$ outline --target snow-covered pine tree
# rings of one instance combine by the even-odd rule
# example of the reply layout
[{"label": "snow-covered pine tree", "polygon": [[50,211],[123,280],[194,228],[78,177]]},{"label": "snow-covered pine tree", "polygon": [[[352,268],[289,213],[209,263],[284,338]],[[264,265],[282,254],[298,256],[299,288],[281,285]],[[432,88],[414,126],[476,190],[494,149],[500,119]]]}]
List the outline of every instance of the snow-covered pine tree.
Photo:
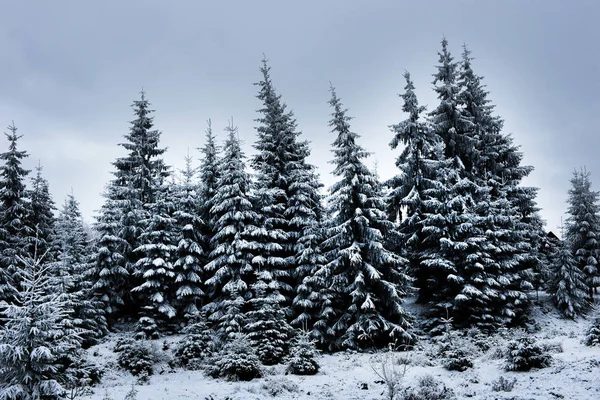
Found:
[{"label": "snow-covered pine tree", "polygon": [[132,107],[136,118],[132,121],[129,133],[124,136],[126,142],[119,144],[129,152],[126,156],[117,158],[112,164],[116,169],[113,173],[114,177],[105,192],[105,204],[102,208],[96,227],[101,237],[98,250],[95,287],[108,304],[107,310],[113,312],[118,310],[123,314],[136,314],[140,306],[131,293],[131,289],[141,284],[140,275],[134,266],[140,255],[133,251],[140,246],[139,240],[149,218],[148,211],[151,207],[164,180],[170,174],[161,156],[167,150],[159,147],[161,131],[153,129],[154,125],[150,104],[142,90],[140,100],[134,101]]},{"label": "snow-covered pine tree", "polygon": [[6,400],[23,399],[47,399],[62,398],[64,390],[60,383],[63,377],[60,371],[59,359],[75,352],[80,346],[81,341],[78,329],[66,330],[61,321],[70,319],[70,311],[62,300],[61,294],[56,292],[52,286],[49,271],[49,265],[43,263],[43,256],[38,256],[34,251],[33,255],[25,258],[17,256],[22,281],[13,304],[0,302],[1,313],[6,324],[0,329],[0,399]]},{"label": "snow-covered pine tree", "polygon": [[573,319],[590,309],[589,295],[589,290],[585,280],[585,275],[573,256],[567,242],[562,241],[558,246],[556,254],[553,257],[553,265],[551,265],[551,276],[549,284],[549,292],[553,298],[555,305],[565,317]]},{"label": "snow-covered pine tree", "polygon": [[532,171],[533,167],[521,165],[522,155],[511,137],[502,133],[503,121],[493,113],[494,107],[488,97],[488,92],[482,82],[483,78],[473,73],[471,52],[464,46],[458,81],[460,91],[458,98],[463,114],[469,122],[468,132],[476,141],[475,152],[476,158],[473,167],[473,180],[488,189],[486,205],[480,209],[479,215],[485,216],[483,228],[486,233],[487,251],[490,255],[485,265],[485,270],[495,270],[502,278],[492,291],[495,297],[499,291],[502,301],[495,303],[497,321],[516,322],[524,312],[528,302],[526,291],[532,288],[530,281],[533,277],[533,272],[541,270],[541,257],[539,249],[542,244],[543,232],[543,222],[539,216],[535,200],[537,189],[520,186],[522,179]]},{"label": "snow-covered pine tree", "polygon": [[32,255],[34,246],[37,246],[39,254],[46,254],[45,258],[47,262],[54,261],[56,257],[57,246],[52,243],[55,236],[55,218],[54,213],[56,207],[50,194],[48,181],[43,177],[41,164],[37,164],[35,176],[31,179],[31,189],[26,192],[29,199],[30,214],[28,219],[28,223],[32,231],[37,233],[32,237],[28,252]]},{"label": "snow-covered pine tree", "polygon": [[335,174],[339,179],[330,189],[328,204],[332,218],[327,227],[326,239],[323,244],[328,262],[316,273],[327,283],[323,293],[327,297],[316,325],[321,345],[333,349],[382,347],[392,343],[400,344],[412,341],[410,316],[402,307],[402,297],[410,290],[410,280],[405,273],[407,261],[384,247],[384,236],[393,224],[386,218],[384,200],[375,177],[362,161],[369,154],[355,142],[359,135],[350,131],[349,118],[333,87],[330,88],[332,96],[329,102],[333,109],[330,125],[336,138],[333,144]]},{"label": "snow-covered pine tree", "polygon": [[402,152],[397,158],[396,165],[400,170],[400,174],[394,177],[387,182],[390,192],[387,199],[387,210],[390,221],[399,222],[400,243],[394,246],[396,252],[406,251],[411,267],[411,275],[415,277],[415,286],[419,289],[418,298],[418,303],[427,303],[433,294],[431,288],[431,277],[426,267],[421,264],[423,242],[426,236],[422,230],[426,212],[432,208],[430,200],[434,201],[428,193],[438,185],[438,171],[440,167],[441,150],[439,138],[431,133],[426,121],[421,120],[421,114],[427,109],[423,106],[419,106],[414,84],[411,79],[409,73],[405,72],[404,77],[406,81],[405,93],[401,95],[404,101],[402,111],[408,114],[408,118],[390,127],[395,134],[389,146],[394,150],[401,144],[405,146]]},{"label": "snow-covered pine tree", "polygon": [[585,283],[587,287],[589,301],[594,302],[594,294],[600,285],[600,271],[599,267],[600,257],[600,207],[598,203],[599,193],[591,189],[590,171],[583,169],[575,172],[571,181],[572,187],[568,193],[568,217],[565,222],[565,233],[566,239],[569,243],[577,265],[585,275]]},{"label": "snow-covered pine tree", "polygon": [[173,266],[175,275],[174,284],[178,312],[183,316],[196,314],[201,307],[205,296],[203,285],[204,266],[206,262],[206,255],[203,246],[204,242],[202,232],[205,222],[200,218],[201,208],[199,202],[198,185],[194,183],[195,172],[192,166],[192,158],[188,155],[185,159],[185,168],[182,172],[182,181],[176,186],[174,195],[175,207],[174,217],[176,221],[177,241],[177,250]]},{"label": "snow-covered pine tree", "polygon": [[100,236],[96,246],[95,265],[92,278],[94,295],[102,301],[107,317],[116,317],[117,311],[125,305],[124,297],[128,296],[130,274],[127,268],[124,253],[127,248],[127,242],[119,236],[122,213],[117,200],[117,194],[112,192],[116,191],[115,187],[109,185],[104,195],[105,200],[94,227]]},{"label": "snow-covered pine tree", "polygon": [[208,245],[214,233],[214,221],[210,220],[211,216],[210,210],[214,204],[213,201],[218,186],[219,176],[219,146],[217,146],[213,132],[211,120],[209,118],[205,138],[205,143],[203,147],[199,149],[203,156],[199,170],[200,178],[200,191],[199,195],[200,209],[200,216],[204,224],[204,229],[203,234]]},{"label": "snow-covered pine tree", "polygon": [[105,335],[108,331],[104,308],[104,304],[93,294],[91,273],[94,265],[94,250],[91,241],[85,228],[79,205],[73,194],[69,194],[66,199],[59,213],[55,226],[56,235],[54,241],[58,248],[55,277],[61,286],[60,290],[68,306],[72,309],[71,322],[73,326],[86,331],[82,336],[85,346],[92,344],[99,338]]},{"label": "snow-covered pine tree", "polygon": [[27,152],[18,150],[17,145],[19,139],[23,136],[18,134],[13,122],[7,129],[11,132],[5,134],[9,142],[8,151],[0,154],[0,159],[5,163],[0,168],[0,299],[12,303],[16,295],[15,290],[20,288],[20,279],[17,266],[17,256],[26,257],[28,238],[32,236],[32,232],[27,223],[29,219],[29,210],[26,198],[25,179],[29,172],[22,167],[22,160],[28,156]]},{"label": "snow-covered pine tree", "polygon": [[139,321],[138,330],[139,336],[143,338],[155,338],[170,325],[177,314],[175,306],[175,279],[174,264],[177,255],[176,220],[173,216],[174,210],[174,204],[171,198],[171,188],[164,184],[160,191],[153,194],[154,198],[148,210],[150,217],[145,229],[139,238],[140,246],[134,250],[141,256],[134,266],[134,269],[139,276],[141,284],[131,290],[139,295],[142,308],[141,317]]},{"label": "snow-covered pine tree", "polygon": [[[255,84],[260,88],[257,97],[262,103],[257,128],[258,139],[254,146],[257,152],[251,163],[257,174],[257,192],[258,208],[266,234],[263,240],[262,269],[270,271],[285,299],[283,307],[288,308],[292,303],[295,296],[296,286],[302,284],[305,276],[311,272],[311,266],[307,266],[306,262],[316,262],[316,258],[303,258],[303,268],[298,268],[298,259],[305,250],[312,252],[316,251],[313,240],[300,238],[305,234],[312,235],[320,207],[318,190],[320,186],[313,167],[306,160],[310,153],[307,142],[299,140],[300,133],[292,111],[286,111],[286,105],[276,91],[270,77],[270,68],[267,64],[267,60],[263,58],[261,70],[263,80]],[[300,241],[300,246],[295,245]]]},{"label": "snow-covered pine tree", "polygon": [[488,329],[493,319],[490,297],[498,296],[490,286],[498,278],[494,269],[482,267],[490,257],[486,250],[483,225],[486,215],[488,189],[474,178],[473,172],[478,160],[477,147],[478,139],[471,127],[472,123],[464,112],[459,101],[460,87],[457,82],[457,70],[459,66],[448,50],[448,43],[444,37],[433,84],[440,103],[429,115],[431,131],[443,144],[444,159],[438,170],[438,182],[431,192],[435,197],[436,207],[426,214],[422,230],[428,233],[421,263],[427,270],[429,284],[428,289],[432,292],[433,318],[430,323],[439,327],[444,324],[443,319],[450,314],[456,326],[475,325]]},{"label": "snow-covered pine tree", "polygon": [[211,321],[216,324],[219,335],[226,338],[232,334],[240,333],[246,318],[245,314],[249,308],[247,302],[252,296],[251,287],[255,280],[254,273],[255,269],[254,260],[260,247],[256,240],[263,234],[259,231],[260,217],[254,210],[249,193],[251,184],[250,177],[245,169],[244,155],[241,149],[237,128],[232,123],[227,127],[228,137],[223,148],[223,155],[219,162],[219,178],[213,205],[210,211],[210,219],[215,222],[214,233],[211,245],[213,249],[209,257],[210,261],[205,267],[210,277],[205,282],[210,293],[211,301],[205,307]]},{"label": "snow-covered pine tree", "polygon": [[293,335],[293,330],[287,322],[285,313],[281,306],[285,298],[277,291],[278,286],[268,270],[261,270],[257,272],[256,282],[252,286],[253,298],[249,300],[250,310],[247,314],[248,322],[245,328],[250,345],[254,348],[259,358],[264,365],[274,365],[280,363],[290,350],[288,345]]}]

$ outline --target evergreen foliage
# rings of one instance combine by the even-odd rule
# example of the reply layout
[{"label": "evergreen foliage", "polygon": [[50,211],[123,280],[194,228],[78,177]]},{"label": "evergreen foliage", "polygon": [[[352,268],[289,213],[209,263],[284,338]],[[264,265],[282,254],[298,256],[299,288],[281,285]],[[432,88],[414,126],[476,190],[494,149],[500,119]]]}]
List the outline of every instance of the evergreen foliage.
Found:
[{"label": "evergreen foliage", "polygon": [[4,300],[12,304],[21,285],[17,257],[27,257],[28,239],[34,234],[28,224],[29,218],[29,208],[26,198],[25,179],[30,171],[26,170],[22,167],[22,160],[28,156],[27,152],[18,150],[17,144],[22,135],[17,135],[17,129],[13,124],[8,127],[9,133],[4,133],[9,142],[8,150],[0,155],[0,159],[5,163],[0,168],[0,301]]},{"label": "evergreen foliage", "polygon": [[205,293],[202,287],[205,261],[205,252],[202,247],[205,242],[202,234],[204,223],[199,216],[201,212],[198,197],[198,187],[193,181],[195,173],[191,166],[191,159],[188,154],[186,158],[186,167],[183,171],[183,180],[176,188],[174,195],[175,199],[175,211],[173,215],[176,221],[177,241],[176,259],[173,265],[174,273],[176,304],[180,314],[196,314],[205,297]]},{"label": "evergreen foliage", "polygon": [[14,302],[10,305],[4,301],[0,302],[1,313],[5,323],[0,332],[0,399],[12,400],[21,399],[57,398],[63,394],[64,389],[59,382],[64,378],[60,370],[60,359],[74,353],[80,346],[81,340],[79,336],[81,329],[66,329],[62,322],[72,318],[70,310],[52,286],[49,272],[50,264],[44,264],[43,257],[34,253],[32,257],[24,258],[17,256],[19,272],[22,281]]},{"label": "evergreen foliage", "polygon": [[28,247],[28,253],[32,255],[34,247],[37,247],[39,254],[46,254],[46,262],[54,261],[56,257],[57,246],[53,242],[55,235],[55,219],[54,212],[56,209],[54,202],[49,192],[49,186],[48,182],[42,175],[42,166],[38,165],[36,169],[36,173],[31,182],[31,189],[27,191],[27,195],[29,202],[30,212],[28,222],[32,232],[36,232]]},{"label": "evergreen foliage", "polygon": [[561,243],[558,248],[557,252],[553,258],[553,264],[551,267],[551,279],[549,287],[549,291],[558,309],[568,318],[575,318],[589,309],[588,287],[585,282],[585,275],[576,262],[570,249],[566,243]]},{"label": "evergreen foliage", "polygon": [[136,268],[136,263],[143,253],[134,251],[141,245],[140,239],[146,227],[146,223],[150,218],[149,212],[165,179],[170,174],[161,157],[166,149],[159,147],[160,131],[153,129],[154,125],[150,104],[142,90],[140,100],[134,101],[132,107],[136,118],[132,121],[129,133],[123,137],[127,140],[119,145],[129,152],[126,156],[117,158],[112,164],[115,168],[114,177],[104,194],[105,202],[101,210],[96,228],[101,236],[97,257],[96,289],[107,305],[107,312],[112,313],[120,310],[121,314],[131,314],[137,312],[140,306],[137,298],[131,295],[131,290],[143,284],[142,276]]},{"label": "evergreen foliage", "polygon": [[250,345],[254,348],[261,362],[265,365],[272,365],[280,363],[287,354],[289,350],[288,344],[292,337],[292,329],[287,323],[284,312],[281,305],[285,299],[277,289],[277,285],[268,271],[261,270],[257,273],[257,277],[256,281],[252,287],[254,297],[248,302],[251,309],[247,314],[248,322],[245,328]]},{"label": "evergreen foliage", "polygon": [[54,241],[57,247],[56,278],[65,301],[73,310],[72,323],[74,327],[82,329],[86,332],[82,336],[85,346],[93,344],[97,339],[105,335],[108,331],[104,308],[104,304],[95,296],[92,288],[93,254],[94,249],[85,229],[78,202],[71,193],[66,199],[64,204],[59,213],[55,226],[56,235]]},{"label": "evergreen foliage", "polygon": [[173,216],[174,204],[170,199],[172,195],[167,187],[163,187],[160,194],[155,194],[155,200],[149,211],[150,219],[145,230],[139,238],[141,244],[135,251],[142,255],[134,266],[142,281],[141,285],[131,290],[141,295],[143,308],[140,330],[141,337],[157,337],[158,333],[153,331],[155,323],[161,331],[167,327],[168,321],[176,316],[174,288],[175,274],[173,265],[177,249],[175,237],[175,228],[176,220]]},{"label": "evergreen foliage", "polygon": [[263,374],[260,361],[253,348],[249,345],[248,341],[245,337],[240,336],[225,344],[223,348],[211,358],[206,371],[208,375],[214,378],[222,378],[232,381],[249,381],[255,378],[261,378]]},{"label": "evergreen foliage", "polygon": [[237,134],[237,128],[231,125],[227,128],[228,137],[223,149],[223,154],[219,166],[219,179],[213,207],[211,209],[211,218],[215,223],[215,234],[212,239],[210,261],[205,267],[210,277],[205,282],[211,293],[212,301],[205,307],[210,320],[218,325],[218,333],[223,337],[237,334],[241,332],[246,320],[245,314],[248,309],[247,301],[252,297],[251,288],[254,281],[254,263],[261,245],[255,240],[264,234],[259,227],[260,218],[254,210],[249,193],[251,184],[249,175],[245,171],[244,157]]},{"label": "evergreen foliage", "polygon": [[314,359],[317,351],[315,345],[308,332],[303,332],[297,336],[294,344],[290,350],[290,357],[286,372],[296,375],[314,375],[318,372],[320,367],[316,360]]},{"label": "evergreen foliage", "polygon": [[[262,224],[265,228],[264,236],[261,240],[264,244],[261,255],[261,269],[269,272],[285,300],[281,307],[287,308],[295,301],[295,314],[303,314],[295,323],[307,322],[314,306],[306,295],[304,278],[312,274],[319,265],[318,248],[314,235],[315,225],[319,222],[321,209],[319,192],[320,184],[312,166],[306,160],[310,153],[308,143],[300,140],[297,124],[292,111],[286,111],[287,107],[273,86],[267,61],[263,58],[261,70],[264,79],[255,84],[259,87],[258,99],[262,102],[262,107],[259,111],[260,117],[255,121],[260,124],[256,127],[258,139],[254,146],[258,153],[252,160],[252,166],[257,172],[257,192],[258,208]],[[301,297],[294,301],[294,297],[299,291]]]},{"label": "evergreen foliage", "polygon": [[328,204],[332,218],[328,225],[324,246],[328,262],[316,273],[326,283],[322,292],[325,299],[319,318],[315,326],[318,332],[320,344],[331,349],[381,347],[393,342],[402,343],[412,342],[413,337],[408,331],[411,326],[409,316],[402,307],[402,298],[410,290],[410,280],[405,273],[406,261],[384,247],[384,235],[393,227],[385,217],[383,197],[378,182],[362,161],[369,154],[355,142],[359,135],[350,131],[349,118],[332,86],[330,104],[333,109],[330,125],[336,137],[333,146],[335,174],[339,179],[330,189]]},{"label": "evergreen foliage", "polygon": [[591,190],[590,174],[587,170],[575,171],[571,181],[572,187],[568,193],[568,217],[565,222],[565,232],[566,240],[570,243],[571,249],[578,267],[585,275],[585,283],[587,287],[588,296],[590,301],[594,301],[594,294],[600,285],[600,271],[598,265],[600,258],[600,208],[598,204],[599,193]]}]

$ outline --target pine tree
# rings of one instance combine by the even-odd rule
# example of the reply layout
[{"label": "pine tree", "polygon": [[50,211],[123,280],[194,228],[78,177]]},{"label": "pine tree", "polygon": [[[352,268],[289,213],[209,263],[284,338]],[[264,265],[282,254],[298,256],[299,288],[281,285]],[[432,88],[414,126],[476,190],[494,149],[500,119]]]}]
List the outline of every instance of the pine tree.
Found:
[{"label": "pine tree", "polygon": [[14,300],[15,290],[20,289],[21,279],[18,274],[17,257],[27,257],[27,238],[31,237],[33,233],[27,223],[29,219],[28,206],[26,199],[25,185],[24,181],[29,172],[21,167],[22,160],[28,156],[27,152],[18,150],[17,146],[18,140],[23,136],[17,134],[17,129],[13,124],[8,127],[10,134],[5,133],[9,143],[8,151],[0,154],[0,159],[4,161],[4,165],[0,169],[0,301],[4,300],[11,304]]},{"label": "pine tree", "polygon": [[36,169],[36,173],[31,182],[31,189],[27,194],[29,199],[30,215],[28,221],[32,232],[38,232],[32,240],[38,243],[30,243],[28,252],[32,254],[34,246],[37,246],[38,250],[41,254],[46,254],[46,261],[53,261],[56,257],[56,247],[52,242],[55,235],[55,221],[54,212],[56,209],[54,202],[49,192],[49,186],[48,182],[42,175],[42,166],[38,165]]},{"label": "pine tree", "polygon": [[86,332],[82,336],[85,346],[93,344],[108,332],[103,303],[93,294],[91,273],[94,265],[92,242],[85,229],[83,219],[79,209],[79,204],[73,195],[68,195],[56,221],[55,227],[56,235],[54,241],[58,247],[56,264],[58,269],[55,273],[61,292],[66,304],[73,310],[70,322],[74,328],[80,329]]},{"label": "pine tree", "polygon": [[[257,187],[258,209],[267,235],[261,240],[264,244],[262,257],[263,261],[262,269],[270,272],[286,300],[282,306],[286,308],[292,304],[297,286],[302,284],[304,279],[316,266],[305,265],[319,260],[305,257],[302,261],[303,267],[298,269],[299,257],[306,251],[312,252],[316,250],[314,241],[310,238],[302,239],[303,234],[312,235],[319,216],[320,201],[318,191],[320,185],[312,167],[306,160],[310,153],[307,142],[299,140],[300,134],[297,129],[297,123],[292,112],[286,110],[287,106],[276,91],[270,77],[270,68],[267,64],[267,60],[263,58],[261,70],[264,79],[255,84],[259,87],[258,99],[262,102],[261,115],[256,121],[260,124],[256,127],[258,139],[254,146],[258,152],[252,160],[252,166],[257,172]],[[300,241],[300,246],[295,245]]]},{"label": "pine tree", "polygon": [[205,250],[201,247],[204,243],[202,233],[204,222],[199,216],[201,207],[198,198],[198,186],[193,182],[195,173],[191,165],[191,158],[188,154],[185,160],[186,168],[182,171],[183,179],[176,189],[175,194],[175,209],[174,216],[177,228],[177,244],[176,259],[174,266],[177,307],[184,314],[195,315],[204,300],[203,279],[204,271],[203,267],[206,263]]},{"label": "pine tree", "polygon": [[598,203],[599,193],[591,190],[590,174],[587,170],[575,171],[571,182],[572,186],[568,194],[569,214],[565,226],[565,234],[578,267],[585,275],[585,283],[587,287],[588,299],[593,302],[595,292],[600,285],[600,273],[598,265],[600,258],[600,207]]},{"label": "pine tree", "polygon": [[43,257],[34,253],[32,257],[24,258],[17,255],[22,283],[13,304],[1,303],[2,314],[6,322],[0,333],[0,400],[60,398],[65,391],[59,382],[64,378],[60,372],[59,359],[73,353],[78,349],[81,341],[78,330],[66,331],[61,322],[70,318],[70,311],[61,299],[60,293],[56,293],[51,286],[48,265],[43,263]]},{"label": "pine tree", "polygon": [[219,148],[215,141],[215,135],[213,134],[211,121],[209,118],[206,133],[206,140],[204,145],[200,150],[203,156],[200,168],[200,203],[201,211],[200,216],[205,225],[205,229],[204,233],[205,239],[209,243],[214,231],[214,223],[211,219],[210,209],[212,208],[215,194],[218,186],[219,176]]},{"label": "pine tree", "polygon": [[324,246],[328,262],[316,273],[328,283],[323,292],[327,298],[315,327],[319,330],[321,343],[331,349],[381,347],[394,342],[398,344],[410,342],[413,338],[409,331],[410,326],[409,316],[402,307],[402,298],[409,290],[410,280],[404,271],[408,262],[384,247],[384,236],[392,227],[384,212],[384,203],[378,182],[362,161],[369,154],[355,142],[359,135],[350,131],[349,118],[332,86],[332,97],[329,103],[333,109],[330,125],[337,137],[333,144],[335,175],[340,179],[330,189],[328,204],[332,218],[328,225]]},{"label": "pine tree", "polygon": [[247,314],[248,320],[246,327],[247,337],[251,345],[255,350],[259,358],[264,365],[272,365],[280,363],[289,351],[288,344],[292,336],[292,328],[287,324],[285,313],[280,305],[285,299],[279,292],[271,274],[267,271],[258,271],[256,281],[252,288],[254,296],[249,302],[251,309]]},{"label": "pine tree", "polygon": [[588,295],[589,291],[585,281],[585,275],[576,262],[567,243],[563,242],[558,247],[557,252],[554,256],[554,262],[551,268],[551,278],[549,286],[549,291],[558,309],[562,312],[565,317],[573,319],[580,315],[589,309],[590,304]]},{"label": "pine tree", "polygon": [[119,310],[124,314],[132,314],[137,312],[140,306],[136,298],[131,295],[131,290],[141,284],[141,275],[135,266],[141,254],[134,251],[141,245],[139,240],[150,218],[149,211],[156,200],[158,192],[169,172],[161,157],[167,149],[159,147],[161,132],[153,129],[154,125],[150,104],[142,90],[140,100],[134,101],[132,107],[136,118],[132,121],[129,133],[124,136],[126,141],[120,145],[128,151],[128,155],[116,159],[112,164],[115,168],[114,177],[105,192],[105,204],[102,208],[96,227],[101,237],[97,261],[96,288],[107,304],[107,311],[114,312]]},{"label": "pine tree", "polygon": [[534,271],[542,269],[540,250],[543,234],[543,222],[539,216],[535,200],[538,189],[520,186],[522,179],[532,171],[533,167],[521,165],[522,155],[511,137],[502,133],[503,121],[493,113],[494,107],[491,103],[481,77],[473,73],[471,52],[464,46],[459,77],[460,92],[458,97],[463,113],[470,124],[468,130],[476,142],[474,153],[477,155],[473,168],[473,180],[480,185],[487,187],[488,193],[485,200],[488,204],[481,209],[480,216],[495,216],[495,218],[484,218],[484,229],[486,233],[487,250],[491,255],[485,268],[494,271],[503,277],[496,288],[503,300],[496,304],[496,314],[501,315],[504,321],[513,322],[519,319],[524,312],[528,302],[526,291],[532,289],[531,281],[534,277]]},{"label": "pine tree", "polygon": [[211,244],[213,249],[209,257],[210,261],[205,267],[210,277],[205,282],[211,293],[211,301],[205,308],[211,321],[217,324],[218,332],[221,336],[228,336],[232,333],[239,333],[244,325],[248,308],[247,302],[252,296],[251,287],[254,281],[255,259],[259,245],[255,240],[264,234],[258,226],[260,221],[258,214],[253,209],[253,205],[249,195],[251,180],[245,169],[244,157],[237,134],[237,127],[231,125],[227,127],[228,137],[223,149],[223,155],[219,164],[219,179],[210,218],[215,222],[215,232]]},{"label": "pine tree", "polygon": [[[421,121],[421,114],[427,109],[423,106],[419,106],[414,85],[407,71],[404,75],[406,80],[405,93],[401,96],[404,101],[402,110],[409,115],[407,119],[390,127],[395,135],[390,144],[391,149],[396,149],[401,143],[405,146],[396,163],[401,173],[386,183],[391,189],[387,201],[388,218],[392,221],[399,221],[400,242],[394,246],[397,252],[406,251],[411,264],[411,273],[416,279],[415,285],[419,290],[418,303],[426,303],[431,299],[430,276],[428,269],[421,264],[426,234],[422,230],[425,213],[431,210],[431,201],[436,199],[431,198],[430,193],[439,183],[437,179],[441,155],[439,141],[436,136],[432,134],[426,121]],[[406,217],[402,218],[405,212]]]},{"label": "pine tree", "polygon": [[[139,238],[141,245],[134,250],[142,257],[135,263],[134,268],[142,283],[131,291],[139,293],[143,309],[140,321],[140,337],[156,338],[159,333],[154,331],[155,324],[160,331],[165,329],[169,321],[176,316],[174,292],[175,280],[174,264],[177,250],[175,231],[176,220],[173,216],[174,206],[169,188],[165,184],[160,193],[154,193],[155,198],[149,209],[150,220],[146,228]],[[145,326],[151,326],[152,330],[144,329]]]}]

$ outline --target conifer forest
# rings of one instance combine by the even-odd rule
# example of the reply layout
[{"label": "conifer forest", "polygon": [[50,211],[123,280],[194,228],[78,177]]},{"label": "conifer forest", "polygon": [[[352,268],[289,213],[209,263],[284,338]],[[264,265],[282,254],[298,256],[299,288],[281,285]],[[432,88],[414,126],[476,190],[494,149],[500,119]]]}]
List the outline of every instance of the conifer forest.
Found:
[{"label": "conifer forest", "polygon": [[[84,221],[76,194],[53,200],[41,165],[31,172],[22,163],[34,155],[21,145],[19,125],[7,121],[0,162],[0,400],[123,398],[109,386],[114,371],[132,378],[125,399],[152,398],[138,393],[162,375],[188,376],[211,389],[196,395],[166,394],[164,398],[262,398],[254,391],[232,394],[214,389],[216,382],[262,382],[257,388],[285,398],[322,398],[301,388],[287,377],[302,376],[309,382],[346,356],[375,374],[352,398],[447,399],[470,397],[449,382],[475,365],[497,362],[501,376],[489,385],[496,393],[528,384],[513,372],[557,367],[556,353],[561,345],[536,336],[551,314],[558,325],[572,323],[582,330],[581,338],[567,342],[596,353],[586,365],[597,380],[579,385],[593,398],[599,398],[600,317],[594,309],[600,295],[600,202],[589,171],[574,165],[562,231],[546,227],[536,200],[538,189],[523,182],[536,166],[525,165],[518,137],[508,134],[467,44],[452,50],[444,37],[439,46],[430,87],[416,87],[409,72],[404,72],[404,87],[389,87],[397,96],[398,116],[384,144],[396,152],[396,164],[379,167],[395,171],[393,178],[383,180],[367,162],[366,133],[355,132],[343,91],[331,85],[328,99],[314,99],[329,111],[330,153],[334,184],[324,187],[321,172],[309,160],[311,144],[272,78],[269,59],[257,57],[255,91],[255,131],[240,131],[232,120],[224,127],[207,121],[203,142],[189,145],[200,149],[177,165],[168,165],[164,158],[167,150],[154,123],[162,118],[161,110],[152,108],[152,90],[134,95],[129,126],[124,125],[119,157],[106,166],[112,175],[102,194],[103,204],[91,225]],[[404,376],[405,369],[429,367],[414,360],[419,350],[443,370],[454,371],[445,382],[431,376],[412,381]],[[437,101],[425,108],[418,96],[432,88]],[[536,398],[582,398],[552,392]],[[243,142],[253,145],[251,153],[244,150]]]}]

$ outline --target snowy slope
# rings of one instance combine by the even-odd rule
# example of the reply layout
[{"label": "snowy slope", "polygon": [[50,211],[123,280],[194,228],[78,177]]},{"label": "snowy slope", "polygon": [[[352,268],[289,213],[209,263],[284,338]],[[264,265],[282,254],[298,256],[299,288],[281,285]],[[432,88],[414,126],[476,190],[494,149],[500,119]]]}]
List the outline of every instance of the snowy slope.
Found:
[{"label": "snowy slope", "polygon": [[[128,373],[116,368],[115,355],[112,350],[119,335],[111,335],[105,342],[89,350],[91,358],[97,363],[106,367],[107,371],[101,384],[93,389],[95,394],[84,398],[91,400],[103,400],[107,393],[111,399],[122,400],[133,383],[138,391],[137,398],[150,400],[203,399],[212,395],[214,400],[233,399],[384,399],[385,387],[375,372],[381,365],[376,361],[391,354],[372,354],[346,353],[319,356],[321,371],[315,376],[302,377],[285,374],[285,366],[265,367],[265,377],[249,382],[229,382],[207,378],[199,371],[172,370],[166,364],[180,336],[166,338],[169,350],[163,351],[165,339],[157,340],[153,344],[156,354],[163,360],[155,366],[155,372],[147,384],[137,384],[136,379]],[[588,348],[581,343],[583,334],[589,323],[585,320],[569,321],[560,318],[545,295],[533,314],[538,328],[533,335],[543,343],[562,345],[563,351],[552,355],[554,359],[551,367],[531,372],[505,372],[503,368],[504,360],[495,356],[497,347],[506,342],[506,337],[495,337],[493,341],[496,345],[473,360],[474,367],[464,372],[453,372],[445,370],[436,356],[437,345],[428,341],[422,341],[415,351],[392,353],[391,357],[407,359],[409,364],[402,379],[403,385],[414,385],[419,377],[429,374],[442,381],[456,393],[458,399],[530,399],[543,400],[559,398],[578,400],[600,399],[600,348]],[[518,380],[512,392],[494,392],[491,383],[501,377]],[[508,338],[514,336],[517,332],[508,332]],[[396,366],[400,372],[403,367]]]}]

